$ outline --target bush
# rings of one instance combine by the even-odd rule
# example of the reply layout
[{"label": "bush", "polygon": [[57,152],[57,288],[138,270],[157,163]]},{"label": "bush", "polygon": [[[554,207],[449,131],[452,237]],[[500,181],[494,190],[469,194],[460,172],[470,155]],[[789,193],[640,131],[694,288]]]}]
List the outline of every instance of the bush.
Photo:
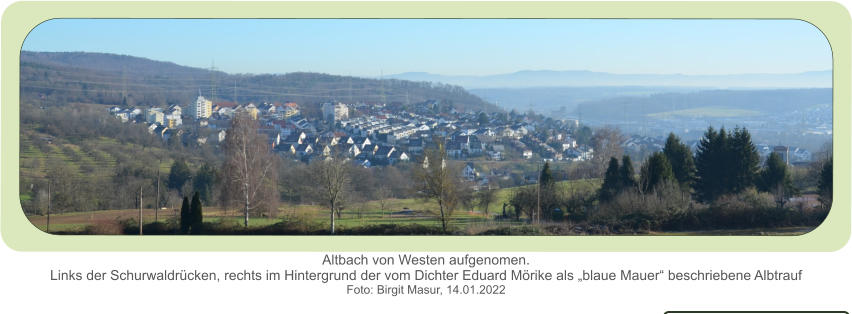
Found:
[{"label": "bush", "polygon": [[563,220],[565,215],[563,211],[561,209],[557,208],[552,211],[552,220],[558,222],[564,221]]},{"label": "bush", "polygon": [[[122,234],[131,235],[138,235],[139,233],[139,226],[138,221],[134,218],[130,218],[119,221],[119,222],[122,232]],[[144,233],[144,228],[143,231]]]},{"label": "bush", "polygon": [[515,226],[501,227],[493,229],[485,230],[477,235],[498,235],[502,236],[511,235],[522,235],[526,236],[535,235],[543,235],[542,231],[536,226],[530,225],[524,225],[520,226]]},{"label": "bush", "polygon": [[454,230],[449,230],[445,233],[441,226],[431,226],[416,224],[396,225],[398,224],[378,224],[376,225],[372,225],[360,226],[352,228],[342,228],[337,234],[346,235],[443,235],[452,234]]},{"label": "bush", "polygon": [[740,193],[723,195],[710,205],[700,205],[674,217],[661,227],[665,230],[735,229],[754,228],[771,228],[791,226],[814,226],[820,223],[827,214],[827,210],[816,208],[806,209],[803,205],[784,207],[780,207],[771,193],[759,193],[753,187]]},{"label": "bush", "polygon": [[753,187],[737,194],[730,194],[721,196],[711,204],[708,212],[709,224],[717,228],[738,228],[761,227],[775,227],[780,226],[788,210],[777,206],[772,195],[768,193],[759,193]]},{"label": "bush", "polygon": [[684,215],[691,207],[692,201],[689,193],[683,191],[675,181],[669,180],[659,184],[651,193],[643,194],[637,189],[633,189],[622,191],[610,201],[601,204],[599,210],[592,215],[591,222],[608,225],[613,229],[625,231],[634,230],[659,230],[663,226],[668,224],[673,220]]},{"label": "bush", "polygon": [[[143,225],[143,234],[148,235],[165,235],[176,234],[179,228],[178,228],[177,224],[173,223],[163,222],[154,222],[147,224]],[[137,231],[138,233],[138,226]]]},{"label": "bush", "polygon": [[595,211],[597,203],[597,193],[592,186],[583,186],[577,187],[575,184],[567,193],[569,196],[565,198],[563,204],[565,211],[563,219],[574,222],[586,221],[589,217],[589,214]]}]

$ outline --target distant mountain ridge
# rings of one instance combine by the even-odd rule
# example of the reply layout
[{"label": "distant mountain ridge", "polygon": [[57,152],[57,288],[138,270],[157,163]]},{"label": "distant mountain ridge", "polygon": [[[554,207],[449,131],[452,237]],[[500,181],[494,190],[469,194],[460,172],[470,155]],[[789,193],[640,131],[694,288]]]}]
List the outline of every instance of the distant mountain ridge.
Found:
[{"label": "distant mountain ridge", "polygon": [[407,104],[414,104],[430,100],[442,101],[460,110],[487,111],[500,111],[499,107],[485,101],[467,91],[463,87],[440,83],[414,82],[397,79],[376,79],[301,72],[282,74],[229,74],[224,72],[188,67],[172,63],[125,55],[83,52],[39,52],[21,51],[21,100],[38,101],[48,105],[75,102],[110,104],[142,104],[151,105],[184,104],[191,102],[200,93],[209,98],[215,92],[214,101],[234,101],[235,89],[238,102],[279,102],[292,101],[311,109],[318,110],[317,103],[329,101],[354,102],[377,102]]},{"label": "distant mountain ridge", "polygon": [[481,88],[508,88],[617,86],[696,87],[707,89],[730,88],[824,88],[832,86],[832,70],[784,74],[747,74],[713,75],[657,74],[618,74],[602,72],[586,71],[525,70],[511,73],[479,76],[465,75],[443,75],[424,72],[408,72],[387,76],[392,78],[416,81],[441,82],[446,84],[459,85],[468,89]]}]

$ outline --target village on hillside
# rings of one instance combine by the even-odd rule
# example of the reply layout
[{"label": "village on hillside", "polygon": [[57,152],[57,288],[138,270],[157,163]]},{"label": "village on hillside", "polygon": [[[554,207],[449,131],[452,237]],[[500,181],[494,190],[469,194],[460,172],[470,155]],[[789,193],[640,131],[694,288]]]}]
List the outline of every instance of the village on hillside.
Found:
[{"label": "village on hillside", "polygon": [[[592,160],[594,150],[587,138],[578,140],[574,132],[580,132],[580,120],[570,119],[541,121],[524,114],[493,112],[460,112],[453,108],[441,110],[442,101],[431,100],[414,106],[410,111],[397,104],[379,104],[328,102],[320,104],[321,117],[309,118],[302,114],[299,104],[292,102],[281,103],[241,104],[229,101],[214,102],[199,94],[196,101],[182,106],[125,108],[114,106],[109,108],[110,113],[123,122],[145,123],[149,132],[165,141],[179,140],[182,144],[217,145],[225,140],[230,122],[236,112],[243,110],[260,124],[259,132],[264,135],[271,150],[284,157],[308,163],[314,159],[341,155],[362,167],[380,167],[415,160],[422,157],[424,149],[437,145],[435,139],[445,139],[446,155],[452,159],[466,161],[464,176],[478,183],[476,187],[488,185],[490,175],[505,176],[501,171],[485,175],[477,170],[477,161],[496,161],[575,162]],[[632,134],[623,137],[619,144],[625,152],[641,158],[650,153],[663,150],[665,137]],[[756,148],[762,159],[777,151],[788,164],[808,164],[812,159],[812,152],[802,148],[756,143]],[[685,143],[694,151],[700,141],[692,140]],[[527,178],[531,184],[536,178]]]}]

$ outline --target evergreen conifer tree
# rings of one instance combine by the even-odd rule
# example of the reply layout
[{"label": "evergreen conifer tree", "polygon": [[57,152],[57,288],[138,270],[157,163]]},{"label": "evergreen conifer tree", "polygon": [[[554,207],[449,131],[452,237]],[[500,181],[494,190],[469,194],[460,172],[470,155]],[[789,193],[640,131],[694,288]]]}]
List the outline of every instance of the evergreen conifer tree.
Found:
[{"label": "evergreen conifer tree", "polygon": [[622,159],[622,163],[619,169],[620,190],[634,188],[637,184],[637,183],[634,177],[635,172],[630,158],[628,155],[624,155]]},{"label": "evergreen conifer tree", "polygon": [[189,232],[190,227],[191,223],[190,212],[190,203],[188,198],[184,196],[180,212],[180,233],[185,234]]},{"label": "evergreen conifer tree", "polygon": [[679,138],[674,133],[670,133],[666,141],[663,151],[672,167],[672,171],[676,179],[682,188],[691,186],[695,175],[695,165],[692,153],[687,145],[683,144]]},{"label": "evergreen conifer tree", "polygon": [[665,155],[661,152],[655,152],[650,156],[642,167],[640,176],[641,180],[642,191],[645,193],[650,193],[660,184],[668,180],[673,180],[674,178],[672,168]]},{"label": "evergreen conifer tree", "polygon": [[783,204],[785,199],[787,198],[795,192],[789,172],[785,163],[778,153],[772,152],[769,156],[766,162],[766,167],[760,172],[758,188],[763,191],[769,192],[775,195],[779,204]]},{"label": "evergreen conifer tree", "polygon": [[200,199],[200,192],[195,192],[193,196],[190,208],[190,226],[192,234],[202,234],[202,221],[203,223],[202,207]]},{"label": "evergreen conifer tree", "polygon": [[711,202],[723,194],[741,192],[754,185],[758,174],[760,159],[755,146],[752,142],[750,134],[745,128],[736,128],[733,132],[729,133],[723,128],[717,133],[711,126],[700,141],[695,159],[696,173],[694,186],[698,199],[704,202]]},{"label": "evergreen conifer tree", "polygon": [[168,178],[168,185],[169,189],[175,189],[180,191],[184,184],[189,181],[192,175],[191,171],[183,159],[176,159],[172,165],[170,171]]},{"label": "evergreen conifer tree", "polygon": [[713,127],[709,127],[699,142],[696,154],[695,162],[696,168],[696,180],[694,184],[695,191],[699,200],[707,202],[713,200],[721,194],[721,187],[724,183],[722,181],[719,166],[725,162],[723,159],[724,134],[724,128],[718,133]]},{"label": "evergreen conifer tree", "polygon": [[554,183],[554,179],[548,162],[545,162],[540,175],[541,176],[540,180],[540,184],[543,186],[549,186],[553,184]]},{"label": "evergreen conifer tree", "polygon": [[830,208],[832,202],[833,194],[833,181],[832,183],[833,175],[833,158],[829,158],[823,165],[819,175],[818,190],[819,188],[819,202],[823,205],[825,209]]},{"label": "evergreen conifer tree", "polygon": [[611,157],[608,167],[605,173],[604,180],[602,184],[599,197],[601,201],[606,201],[611,199],[620,191],[621,187],[621,183],[619,171],[619,166],[618,159],[614,157]]},{"label": "evergreen conifer tree", "polygon": [[[751,139],[750,133],[744,128],[737,128],[731,133],[729,143],[730,143],[729,150],[730,161],[728,168],[731,172],[729,176],[729,189],[725,192],[734,193],[743,192],[746,188],[754,186],[760,169],[760,158],[756,148]],[[780,155],[778,160],[780,161]]]}]

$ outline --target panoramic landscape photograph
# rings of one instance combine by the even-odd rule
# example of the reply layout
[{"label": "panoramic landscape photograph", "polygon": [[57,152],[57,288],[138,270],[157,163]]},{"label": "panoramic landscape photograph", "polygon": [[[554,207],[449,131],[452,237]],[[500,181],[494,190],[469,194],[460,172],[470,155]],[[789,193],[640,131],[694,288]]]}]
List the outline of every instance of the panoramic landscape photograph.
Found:
[{"label": "panoramic landscape photograph", "polygon": [[800,20],[599,19],[51,19],[31,30],[20,51],[20,204],[34,228],[56,235],[297,235],[342,236],[373,235],[496,236],[736,235],[795,236],[815,230],[829,214],[832,200],[832,50],[820,29]]}]

